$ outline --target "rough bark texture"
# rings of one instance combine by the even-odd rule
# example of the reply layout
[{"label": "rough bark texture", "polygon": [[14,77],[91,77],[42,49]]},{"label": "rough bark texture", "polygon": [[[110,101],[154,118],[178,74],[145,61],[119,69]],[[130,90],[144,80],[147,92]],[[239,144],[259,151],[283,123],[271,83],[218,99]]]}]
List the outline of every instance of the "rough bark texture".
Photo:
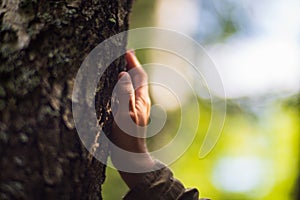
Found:
[{"label": "rough bark texture", "polygon": [[[76,131],[72,117],[71,98],[75,75],[82,62],[89,52],[98,44],[105,39],[128,28],[128,16],[131,6],[131,0],[9,0],[0,0],[0,87],[0,149],[1,155],[0,174],[0,199],[101,199],[101,186],[105,177],[105,166],[93,158],[81,143]],[[124,58],[119,58],[110,66],[102,77],[97,92],[96,105],[99,123],[109,135],[110,126],[112,119],[109,107],[111,91],[117,79],[118,72],[122,70],[125,63]],[[107,144],[102,144],[100,135],[99,145],[97,149],[105,158],[108,154]],[[117,44],[121,50],[126,47],[126,38],[122,38]],[[107,56],[104,52],[102,56]]]}]

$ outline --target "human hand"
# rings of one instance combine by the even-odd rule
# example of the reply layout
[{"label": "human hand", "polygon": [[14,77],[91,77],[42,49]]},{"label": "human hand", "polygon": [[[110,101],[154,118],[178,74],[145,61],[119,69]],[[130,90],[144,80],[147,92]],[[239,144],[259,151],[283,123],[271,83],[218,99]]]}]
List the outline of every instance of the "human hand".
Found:
[{"label": "human hand", "polygon": [[127,72],[121,72],[119,75],[119,80],[116,86],[116,97],[120,101],[115,114],[114,112],[114,121],[112,129],[111,139],[114,144],[123,150],[134,153],[140,153],[145,156],[139,157],[133,156],[135,157],[127,156],[124,160],[124,155],[118,151],[111,149],[111,159],[116,168],[120,171],[121,176],[131,189],[139,180],[142,174],[126,173],[119,169],[118,166],[123,165],[130,165],[139,169],[139,171],[145,171],[153,167],[154,162],[148,152],[146,144],[146,126],[148,123],[151,105],[148,90],[147,75],[136,57],[132,51],[127,51],[126,55],[127,65]]}]

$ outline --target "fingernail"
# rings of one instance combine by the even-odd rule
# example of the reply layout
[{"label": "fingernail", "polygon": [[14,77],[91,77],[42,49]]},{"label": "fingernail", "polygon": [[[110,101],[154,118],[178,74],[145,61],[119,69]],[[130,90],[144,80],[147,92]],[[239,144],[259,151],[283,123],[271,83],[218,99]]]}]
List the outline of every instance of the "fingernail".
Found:
[{"label": "fingernail", "polygon": [[135,54],[135,53],[134,49],[129,49],[129,52],[133,54],[134,56]]},{"label": "fingernail", "polygon": [[118,80],[122,79],[120,78],[126,79],[130,78],[129,77],[128,73],[124,71],[123,71],[121,72],[120,72],[118,76]]},{"label": "fingernail", "polygon": [[118,75],[118,79],[122,78],[121,77],[125,75],[124,72],[120,72]]}]

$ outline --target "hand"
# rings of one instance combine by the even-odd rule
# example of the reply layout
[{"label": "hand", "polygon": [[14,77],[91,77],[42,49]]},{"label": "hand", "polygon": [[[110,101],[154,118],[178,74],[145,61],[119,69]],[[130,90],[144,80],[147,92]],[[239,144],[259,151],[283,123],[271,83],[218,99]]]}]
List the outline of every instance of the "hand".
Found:
[{"label": "hand", "polygon": [[145,156],[137,158],[128,156],[124,159],[124,155],[115,150],[111,150],[111,159],[116,168],[119,170],[121,176],[130,188],[134,187],[140,180],[143,174],[141,173],[131,173],[123,172],[117,167],[121,165],[127,165],[139,168],[142,171],[153,168],[154,162],[148,152],[146,144],[146,127],[149,117],[151,104],[148,92],[147,75],[136,57],[132,51],[127,51],[126,55],[127,65],[127,72],[121,72],[119,75],[119,80],[116,89],[116,96],[119,100],[119,104],[116,112],[114,115],[114,121],[112,129],[111,139],[114,144],[123,150],[135,153],[143,153]]}]

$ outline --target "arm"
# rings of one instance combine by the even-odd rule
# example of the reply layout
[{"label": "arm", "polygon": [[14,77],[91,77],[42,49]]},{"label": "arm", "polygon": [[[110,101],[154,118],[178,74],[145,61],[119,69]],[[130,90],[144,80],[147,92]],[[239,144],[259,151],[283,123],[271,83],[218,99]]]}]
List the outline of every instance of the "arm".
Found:
[{"label": "arm", "polygon": [[[115,151],[111,151],[111,160],[118,170],[118,165],[123,164],[118,162],[122,161],[130,163],[141,170],[139,171],[146,171],[154,166],[154,161],[149,154],[147,149],[145,136],[147,136],[145,132],[140,133],[138,129],[138,126],[142,127],[147,126],[150,112],[150,99],[148,93],[147,76],[133,52],[127,52],[126,56],[127,64],[127,70],[130,72],[121,72],[119,75],[119,80],[116,88],[117,96],[119,103],[117,111],[114,115],[115,120],[113,124],[111,139],[113,143],[122,149],[130,152],[139,153],[144,153],[145,155],[143,159],[129,158],[127,156],[126,160]],[[143,177],[144,173],[130,173],[119,170],[121,176],[129,188],[133,188]],[[135,122],[137,126],[132,128],[131,132],[135,132],[130,135],[123,131],[125,129],[119,127],[122,122],[129,124],[126,120],[132,120]],[[134,134],[139,134],[139,137],[134,137]],[[142,85],[135,89],[133,88],[138,85]]]},{"label": "arm", "polygon": [[[111,139],[114,144],[124,150],[136,153],[143,153],[144,156],[138,158],[129,156],[124,159],[124,155],[120,155],[117,151],[111,150],[111,158],[113,163],[118,170],[122,178],[130,189],[129,193],[125,196],[125,200],[133,199],[137,200],[141,199],[145,200],[164,199],[198,200],[198,192],[196,189],[186,190],[180,181],[174,178],[172,173],[169,169],[161,163],[152,159],[147,149],[145,137],[147,133],[138,127],[145,127],[148,123],[149,114],[151,105],[148,90],[147,75],[136,57],[133,52],[129,51],[126,55],[127,65],[128,72],[121,72],[119,75],[119,80],[116,89],[117,93],[116,95],[119,100],[119,105],[115,114],[114,115],[114,121],[112,131]],[[139,169],[140,173],[125,172],[118,166],[125,165],[129,164],[133,168]],[[136,126],[130,128],[130,135],[119,126],[129,126],[131,120],[135,122]]]}]

